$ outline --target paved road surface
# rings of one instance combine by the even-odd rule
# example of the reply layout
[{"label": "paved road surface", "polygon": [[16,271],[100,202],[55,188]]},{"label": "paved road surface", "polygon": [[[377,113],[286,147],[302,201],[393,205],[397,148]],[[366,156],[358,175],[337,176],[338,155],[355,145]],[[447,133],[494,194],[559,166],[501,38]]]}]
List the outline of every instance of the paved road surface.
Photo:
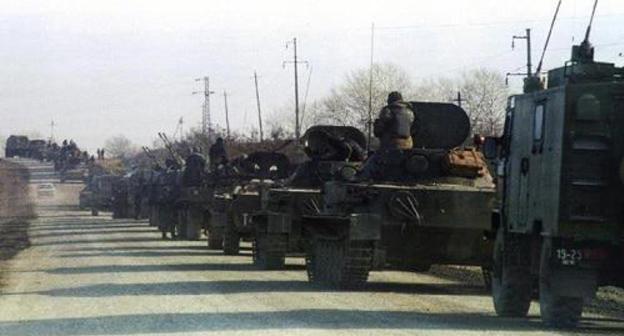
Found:
[{"label": "paved road surface", "polygon": [[[107,213],[97,218],[73,209],[56,199],[39,205],[39,218],[32,223],[29,230],[32,246],[10,261],[7,283],[0,297],[0,335],[136,335],[149,334],[206,335],[210,334],[265,335],[513,335],[521,334],[552,335],[553,331],[545,330],[536,316],[539,307],[534,303],[530,319],[502,319],[494,315],[489,296],[480,288],[429,275],[397,272],[376,272],[371,275],[371,284],[362,292],[339,292],[323,291],[308,285],[301,261],[288,259],[289,268],[284,271],[258,271],[252,267],[248,249],[240,257],[228,257],[206,249],[204,242],[161,241],[157,232],[144,221],[112,220]],[[624,322],[605,317],[585,316],[583,327],[572,334],[624,333]],[[74,186],[58,187],[74,198],[78,188]]]}]

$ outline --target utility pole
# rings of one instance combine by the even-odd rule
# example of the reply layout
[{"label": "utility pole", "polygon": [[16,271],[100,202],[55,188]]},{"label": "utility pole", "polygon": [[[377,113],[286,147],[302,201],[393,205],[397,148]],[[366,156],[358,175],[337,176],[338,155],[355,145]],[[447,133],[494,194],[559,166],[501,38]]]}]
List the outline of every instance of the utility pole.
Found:
[{"label": "utility pole", "polygon": [[[521,36],[514,35],[512,38],[512,51],[515,47],[515,40],[526,40],[527,46],[527,57],[526,72],[524,73],[511,72],[506,74],[505,81],[508,85],[509,77],[514,76],[521,76],[525,77],[523,90],[526,94],[526,92],[531,92],[541,87],[540,77],[541,65],[542,64],[541,60],[534,75],[532,68],[531,45],[531,29],[527,27],[525,35]],[[557,15],[561,2],[560,0],[555,16]],[[548,41],[550,37],[550,32],[547,40]],[[552,32],[552,26],[551,29]]]},{"label": "utility pole", "polygon": [[374,57],[373,59],[374,53],[374,35],[375,27],[373,22],[371,26],[370,62],[369,73],[369,97],[368,105],[367,140],[367,153],[370,149],[370,145],[372,137],[372,127],[373,123],[372,118],[372,102],[373,80],[373,65]]},{"label": "utility pole", "polygon": [[255,89],[257,105],[258,114],[259,130],[260,142],[263,142],[263,129],[262,120],[261,109],[259,93],[258,83],[258,79],[256,71],[254,71],[254,77]]},{"label": "utility pole", "polygon": [[453,102],[456,102],[459,107],[461,108],[462,106],[462,102],[465,102],[466,100],[462,98],[460,90],[459,92],[458,90],[456,98],[450,100]]},{"label": "utility pole", "polygon": [[225,90],[224,90],[223,94],[224,100],[225,113],[227,138],[229,139],[230,137],[230,130],[229,115],[227,98],[227,94]]},{"label": "utility pole", "polygon": [[526,73],[528,77],[532,76],[532,67],[531,46],[531,30],[532,29],[528,28],[526,29],[526,33],[524,36],[520,36],[514,35],[512,38],[512,51],[515,47],[515,40],[519,39],[521,40],[522,39],[526,40],[527,44],[527,69]]},{"label": "utility pole", "polygon": [[[199,81],[203,80],[204,84],[204,92],[203,90],[204,98],[204,102],[202,112],[202,133],[208,137],[208,141],[212,143],[212,127],[210,109],[210,95],[215,93],[214,91],[210,91],[210,82],[208,76],[204,76],[203,78],[198,78],[194,80]],[[192,93],[195,94],[201,93],[200,91],[196,91]]]},{"label": "utility pole", "polygon": [[295,91],[295,137],[298,142],[300,137],[300,132],[299,107],[298,84],[298,63],[309,63],[306,61],[298,61],[297,48],[297,39],[293,38],[292,42],[287,42],[286,47],[291,43],[293,44],[294,53],[294,57],[293,61],[289,61],[283,62],[283,66],[288,63],[292,63],[294,67],[294,77],[295,85],[294,83]]}]

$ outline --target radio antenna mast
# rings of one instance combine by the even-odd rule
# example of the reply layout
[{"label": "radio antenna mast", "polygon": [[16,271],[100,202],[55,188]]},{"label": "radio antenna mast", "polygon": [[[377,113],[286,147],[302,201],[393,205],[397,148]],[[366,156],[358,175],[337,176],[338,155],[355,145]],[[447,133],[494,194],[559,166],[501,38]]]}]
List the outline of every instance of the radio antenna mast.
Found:
[{"label": "radio antenna mast", "polygon": [[562,2],[562,0],[559,0],[552,20],[547,38],[545,43],[539,63],[535,73],[535,77],[539,77],[542,68],[543,62],[547,48],[548,48],[549,43],[552,33]]},{"label": "radio antenna mast", "polygon": [[584,41],[585,41],[589,42],[589,38],[591,29],[592,27],[595,14],[598,2],[598,0],[595,0],[592,11],[589,24],[587,28]]}]

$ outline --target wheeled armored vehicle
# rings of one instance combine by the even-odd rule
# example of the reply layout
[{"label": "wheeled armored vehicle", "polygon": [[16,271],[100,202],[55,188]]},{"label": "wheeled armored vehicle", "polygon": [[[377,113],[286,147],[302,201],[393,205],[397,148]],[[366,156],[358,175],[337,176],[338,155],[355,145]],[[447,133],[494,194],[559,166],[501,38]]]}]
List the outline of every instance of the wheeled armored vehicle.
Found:
[{"label": "wheeled armored vehicle", "polygon": [[593,298],[599,285],[624,285],[624,271],[623,252],[624,238],[624,141],[624,68],[618,68],[613,64],[594,61],[594,50],[587,39],[581,45],[573,47],[571,60],[561,67],[549,71],[545,88],[537,75],[528,77],[525,93],[510,97],[507,111],[504,135],[498,139],[488,139],[485,145],[487,157],[498,158],[498,186],[502,201],[492,214],[492,227],[494,243],[492,283],[494,307],[499,316],[526,317],[537,283],[542,320],[551,326],[568,327],[576,325],[581,317],[584,304]]}]

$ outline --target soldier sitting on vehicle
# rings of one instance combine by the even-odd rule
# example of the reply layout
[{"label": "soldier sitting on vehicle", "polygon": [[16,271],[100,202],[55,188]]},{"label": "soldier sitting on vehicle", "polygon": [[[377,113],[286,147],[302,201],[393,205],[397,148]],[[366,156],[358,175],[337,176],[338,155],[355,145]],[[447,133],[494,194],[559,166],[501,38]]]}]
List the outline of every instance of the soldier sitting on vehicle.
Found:
[{"label": "soldier sitting on vehicle", "polygon": [[209,151],[209,155],[211,170],[215,171],[219,166],[224,165],[228,162],[228,158],[223,138],[217,138],[215,143],[211,146]]},{"label": "soldier sitting on vehicle", "polygon": [[186,165],[183,173],[182,180],[182,184],[185,186],[200,186],[203,177],[206,161],[203,155],[195,148],[192,153],[185,159]]},{"label": "soldier sitting on vehicle", "polygon": [[388,95],[387,104],[380,112],[379,116],[374,123],[374,133],[376,137],[380,138],[381,149],[411,149],[413,145],[411,130],[414,119],[414,113],[408,103],[404,102],[401,93],[394,91]]},{"label": "soldier sitting on vehicle", "polygon": [[414,148],[411,132],[415,117],[413,112],[409,104],[403,101],[402,95],[399,92],[395,91],[389,94],[387,101],[388,105],[383,108],[374,123],[374,135],[380,139],[380,149],[371,156],[361,172],[360,177],[364,179],[374,179],[382,177],[391,157],[395,159],[401,156],[400,152]]}]

